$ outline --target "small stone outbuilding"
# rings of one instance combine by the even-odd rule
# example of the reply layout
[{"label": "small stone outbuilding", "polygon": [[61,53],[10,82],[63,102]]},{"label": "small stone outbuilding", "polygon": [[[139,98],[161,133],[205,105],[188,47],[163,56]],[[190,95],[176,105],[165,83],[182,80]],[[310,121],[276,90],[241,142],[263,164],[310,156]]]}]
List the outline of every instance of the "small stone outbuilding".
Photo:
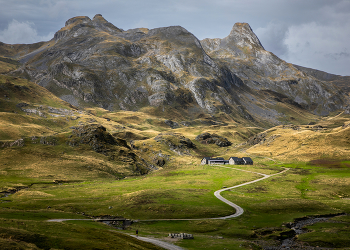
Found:
[{"label": "small stone outbuilding", "polygon": [[244,165],[244,162],[242,158],[234,157],[230,157],[229,160],[229,164],[232,165]]},{"label": "small stone outbuilding", "polygon": [[242,158],[244,162],[244,165],[253,165],[253,160],[249,157],[244,157]]},{"label": "small stone outbuilding", "polygon": [[201,161],[201,163],[202,165],[209,164],[208,161],[213,158],[209,157],[204,157]]}]

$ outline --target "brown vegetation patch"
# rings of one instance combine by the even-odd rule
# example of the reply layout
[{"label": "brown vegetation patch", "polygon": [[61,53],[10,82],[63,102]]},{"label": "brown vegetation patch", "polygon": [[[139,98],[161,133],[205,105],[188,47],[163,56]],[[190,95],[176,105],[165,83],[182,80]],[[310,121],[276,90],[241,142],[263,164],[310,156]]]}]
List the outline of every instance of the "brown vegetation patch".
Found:
[{"label": "brown vegetation patch", "polygon": [[246,191],[248,193],[265,193],[269,190],[265,187],[263,186],[258,186],[251,188]]},{"label": "brown vegetation patch", "polygon": [[307,175],[311,174],[311,173],[310,169],[296,168],[295,169],[291,169],[292,172],[300,175]]},{"label": "brown vegetation patch", "polygon": [[133,206],[149,204],[156,203],[159,198],[173,198],[174,200],[174,196],[170,191],[166,190],[142,190],[134,192],[121,195],[128,205],[132,205]]},{"label": "brown vegetation patch", "polygon": [[350,164],[346,163],[341,163],[345,160],[340,160],[322,159],[317,159],[309,162],[309,165],[319,166],[331,168],[341,168],[345,166],[346,167],[350,167]]},{"label": "brown vegetation patch", "polygon": [[22,190],[17,193],[18,196],[27,197],[35,198],[46,197],[50,197],[54,196],[54,195],[39,191],[34,191]]},{"label": "brown vegetation patch", "polygon": [[161,174],[161,175],[165,177],[180,176],[187,176],[185,175],[193,176],[206,175],[206,173],[194,172],[188,173],[184,172],[180,172],[176,171],[178,172],[165,172]]},{"label": "brown vegetation patch", "polygon": [[124,131],[122,132],[118,132],[113,134],[113,136],[126,140],[128,139],[129,140],[144,140],[148,139],[148,137],[129,131]]}]

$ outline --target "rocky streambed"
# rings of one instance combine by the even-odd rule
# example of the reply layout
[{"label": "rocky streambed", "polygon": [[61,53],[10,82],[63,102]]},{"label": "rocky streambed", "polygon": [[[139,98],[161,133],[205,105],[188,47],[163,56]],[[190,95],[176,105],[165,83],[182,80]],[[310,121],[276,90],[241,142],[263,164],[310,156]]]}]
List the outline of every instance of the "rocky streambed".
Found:
[{"label": "rocky streambed", "polygon": [[334,249],[332,248],[316,247],[303,245],[302,243],[297,241],[297,236],[309,232],[305,227],[321,222],[325,222],[337,216],[346,215],[345,213],[339,213],[337,214],[332,214],[316,216],[309,216],[301,218],[295,219],[294,222],[286,224],[287,227],[291,229],[291,231],[285,232],[280,235],[280,242],[279,246],[263,246],[263,250],[270,250],[291,249],[310,249],[308,250],[315,249]]},{"label": "rocky streambed", "polygon": [[22,186],[20,187],[9,189],[6,191],[4,191],[0,192],[0,203],[7,202],[11,202],[11,200],[3,200],[3,198],[5,198],[9,197],[9,196],[14,194],[23,189],[27,189],[29,187],[25,186]]}]

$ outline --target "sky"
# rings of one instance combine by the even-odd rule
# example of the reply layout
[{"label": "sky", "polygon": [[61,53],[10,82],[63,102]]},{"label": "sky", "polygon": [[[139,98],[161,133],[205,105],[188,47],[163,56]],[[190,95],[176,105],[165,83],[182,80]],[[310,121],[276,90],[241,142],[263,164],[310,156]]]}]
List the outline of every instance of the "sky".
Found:
[{"label": "sky", "polygon": [[0,0],[0,41],[9,44],[43,42],[53,38],[55,32],[64,27],[65,21],[72,17],[79,16],[88,16],[92,19],[97,14],[101,14],[107,21],[124,30],[143,27],[148,29],[177,25],[184,27],[199,39],[210,38],[223,38],[227,36],[236,22],[245,22],[249,24],[260,40],[265,49],[272,52],[285,61],[302,66],[312,68],[339,75],[350,75],[350,0],[175,0],[69,0]]}]

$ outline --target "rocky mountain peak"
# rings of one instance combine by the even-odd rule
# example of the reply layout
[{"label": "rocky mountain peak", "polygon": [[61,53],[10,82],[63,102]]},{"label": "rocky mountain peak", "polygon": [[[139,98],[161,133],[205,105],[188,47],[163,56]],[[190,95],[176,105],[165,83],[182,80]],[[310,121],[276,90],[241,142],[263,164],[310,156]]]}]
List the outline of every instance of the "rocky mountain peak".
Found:
[{"label": "rocky mountain peak", "polygon": [[205,51],[215,57],[217,56],[222,57],[233,56],[237,58],[246,59],[253,57],[257,57],[257,53],[264,53],[266,52],[264,48],[248,23],[235,23],[229,35],[223,39],[217,38],[213,39],[207,38],[202,40],[201,43]]},{"label": "rocky mountain peak", "polygon": [[87,16],[79,16],[71,18],[66,21],[65,26],[66,27],[72,24],[77,22],[82,23],[87,23],[91,22],[91,19]]},{"label": "rocky mountain peak", "polygon": [[180,26],[168,26],[170,27],[165,27],[157,28],[150,30],[148,34],[149,37],[154,36],[156,36],[163,40],[166,40],[170,42],[175,45],[176,44],[181,46],[179,47],[185,46],[189,46],[193,45],[199,48],[201,48],[201,46],[199,40],[191,33],[184,28]]},{"label": "rocky mountain peak", "polygon": [[96,14],[93,19],[92,22],[93,23],[95,27],[107,32],[122,32],[123,30],[118,28],[109,22],[100,14]]},{"label": "rocky mountain peak", "polygon": [[102,31],[106,32],[112,35],[116,35],[118,33],[122,32],[123,30],[118,28],[104,19],[101,14],[96,14],[92,20],[87,16],[79,16],[71,18],[67,20],[64,27],[57,31],[54,37],[56,41],[63,39],[63,38],[76,37],[81,35],[90,33],[94,28],[96,32]]},{"label": "rocky mountain peak", "polygon": [[70,34],[75,35],[73,34],[83,27],[88,28],[91,23],[91,19],[89,17],[85,16],[78,16],[69,19],[66,21],[65,26],[55,33],[54,38],[55,41],[58,41],[66,37]]},{"label": "rocky mountain peak", "polygon": [[227,38],[239,46],[244,47],[249,46],[247,47],[252,47],[252,46],[256,48],[264,49],[260,41],[253,31],[249,24],[247,23],[235,23],[228,37]]},{"label": "rocky mountain peak", "polygon": [[106,21],[103,17],[102,14],[96,14],[93,19],[93,20],[98,19],[102,19]]}]

